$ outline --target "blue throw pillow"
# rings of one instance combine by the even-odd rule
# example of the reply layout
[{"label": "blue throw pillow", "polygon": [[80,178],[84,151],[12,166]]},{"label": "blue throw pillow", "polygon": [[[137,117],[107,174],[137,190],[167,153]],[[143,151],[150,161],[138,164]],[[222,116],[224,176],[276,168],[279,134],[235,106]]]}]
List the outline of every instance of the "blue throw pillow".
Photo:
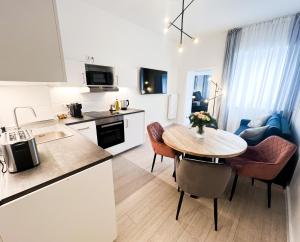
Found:
[{"label": "blue throw pillow", "polygon": [[269,127],[274,127],[279,129],[280,131],[281,127],[281,115],[279,114],[273,114],[268,120],[266,124],[267,125],[271,126]]}]

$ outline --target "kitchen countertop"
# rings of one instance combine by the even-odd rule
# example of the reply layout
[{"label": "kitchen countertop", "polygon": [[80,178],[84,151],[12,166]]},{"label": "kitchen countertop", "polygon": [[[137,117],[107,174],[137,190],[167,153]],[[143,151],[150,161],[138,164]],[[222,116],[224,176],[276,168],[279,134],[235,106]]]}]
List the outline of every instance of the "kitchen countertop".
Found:
[{"label": "kitchen countertop", "polygon": [[[67,125],[77,124],[96,120],[101,119],[107,118],[115,116],[121,116],[129,114],[137,113],[146,111],[139,109],[129,109],[125,110],[121,110],[118,112],[102,111],[98,111],[102,113],[101,117],[92,117],[87,114],[92,112],[83,113],[83,118],[78,118],[70,117],[64,120],[60,121],[61,122]],[[96,110],[95,112],[97,112]]]},{"label": "kitchen countertop", "polygon": [[73,135],[68,137],[52,141],[46,143],[38,144],[38,150],[40,159],[40,163],[38,166],[28,170],[17,173],[10,173],[0,174],[0,206],[6,203],[58,181],[72,175],[94,166],[112,158],[112,155],[83,136],[67,127],[64,122],[51,120],[49,121],[38,122],[25,127],[34,129],[36,128],[40,130],[45,129],[52,125],[56,126],[69,133],[72,132]]}]

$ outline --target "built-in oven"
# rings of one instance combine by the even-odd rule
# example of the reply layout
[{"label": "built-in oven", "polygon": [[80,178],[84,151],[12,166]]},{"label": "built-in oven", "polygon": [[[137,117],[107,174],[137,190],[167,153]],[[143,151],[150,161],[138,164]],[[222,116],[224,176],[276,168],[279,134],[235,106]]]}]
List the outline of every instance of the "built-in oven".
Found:
[{"label": "built-in oven", "polygon": [[114,80],[113,67],[102,66],[89,64],[85,64],[86,76],[86,84],[89,86],[106,86],[110,87],[114,85]]},{"label": "built-in oven", "polygon": [[125,141],[124,132],[124,123],[123,116],[115,116],[113,117],[105,118],[97,120],[96,121],[97,136],[98,144],[101,147],[105,149],[106,148],[123,143]]}]

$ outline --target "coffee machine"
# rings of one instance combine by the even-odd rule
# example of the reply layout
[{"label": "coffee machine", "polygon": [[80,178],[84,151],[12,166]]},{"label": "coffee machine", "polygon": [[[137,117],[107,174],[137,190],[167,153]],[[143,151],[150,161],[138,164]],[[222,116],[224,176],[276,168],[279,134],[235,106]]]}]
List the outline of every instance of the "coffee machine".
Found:
[{"label": "coffee machine", "polygon": [[69,106],[70,111],[70,115],[73,117],[77,118],[81,118],[83,117],[82,114],[82,110],[81,112],[82,106],[82,104],[78,103],[71,103]]}]

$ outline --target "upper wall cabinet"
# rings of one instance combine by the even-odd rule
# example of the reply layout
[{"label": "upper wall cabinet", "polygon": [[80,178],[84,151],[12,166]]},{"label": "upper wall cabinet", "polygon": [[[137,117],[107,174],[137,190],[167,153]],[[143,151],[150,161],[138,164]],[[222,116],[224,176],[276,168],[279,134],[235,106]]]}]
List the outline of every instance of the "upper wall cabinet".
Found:
[{"label": "upper wall cabinet", "polygon": [[67,80],[68,85],[79,86],[86,86],[85,64],[83,61],[69,60],[65,60],[65,68],[66,72]]},{"label": "upper wall cabinet", "polygon": [[123,64],[121,65],[117,65],[115,68],[115,72],[117,79],[117,84],[119,87],[123,87],[136,88],[139,86],[138,79],[139,81],[139,68],[130,66],[130,65]]},{"label": "upper wall cabinet", "polygon": [[40,82],[62,82],[66,80],[64,66],[62,50],[60,40],[55,1],[53,0],[28,0],[24,1],[16,0],[1,0],[0,15],[0,81],[17,81]]}]

